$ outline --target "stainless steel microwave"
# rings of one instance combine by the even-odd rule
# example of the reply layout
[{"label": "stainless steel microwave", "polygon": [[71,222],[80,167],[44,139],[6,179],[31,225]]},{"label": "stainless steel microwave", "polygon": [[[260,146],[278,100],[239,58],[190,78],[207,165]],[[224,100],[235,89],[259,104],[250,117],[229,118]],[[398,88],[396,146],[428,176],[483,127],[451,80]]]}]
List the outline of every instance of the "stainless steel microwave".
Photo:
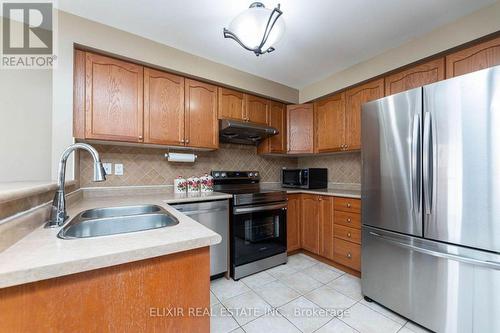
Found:
[{"label": "stainless steel microwave", "polygon": [[318,168],[296,169],[292,169],[282,168],[282,187],[311,189],[328,188],[328,170],[325,168]]}]

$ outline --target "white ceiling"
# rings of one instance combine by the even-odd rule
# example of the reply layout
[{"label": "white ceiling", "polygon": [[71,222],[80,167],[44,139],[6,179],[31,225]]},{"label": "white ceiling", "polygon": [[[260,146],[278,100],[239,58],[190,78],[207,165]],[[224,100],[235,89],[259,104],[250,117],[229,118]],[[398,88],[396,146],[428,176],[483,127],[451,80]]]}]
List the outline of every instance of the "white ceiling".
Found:
[{"label": "white ceiling", "polygon": [[[65,11],[148,38],[182,50],[298,89],[372,57],[487,5],[492,4],[495,0],[289,0],[280,0],[286,27],[285,34],[273,53],[258,57],[243,49],[233,41],[222,37],[222,31],[236,15],[248,7],[252,0],[150,0],[146,1],[130,0],[59,0],[59,8]],[[264,1],[267,8],[277,5],[278,0]]]}]

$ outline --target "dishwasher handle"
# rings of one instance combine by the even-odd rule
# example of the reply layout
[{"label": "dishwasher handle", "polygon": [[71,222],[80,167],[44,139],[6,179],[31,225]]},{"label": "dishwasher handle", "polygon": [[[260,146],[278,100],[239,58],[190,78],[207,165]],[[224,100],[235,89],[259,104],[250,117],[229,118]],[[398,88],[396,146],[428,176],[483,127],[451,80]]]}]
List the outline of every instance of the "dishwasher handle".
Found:
[{"label": "dishwasher handle", "polygon": [[175,209],[182,213],[186,215],[196,215],[212,213],[226,211],[228,212],[228,208],[226,207],[222,207],[213,209],[209,209],[195,210],[185,209],[181,207],[177,208],[174,206]]}]

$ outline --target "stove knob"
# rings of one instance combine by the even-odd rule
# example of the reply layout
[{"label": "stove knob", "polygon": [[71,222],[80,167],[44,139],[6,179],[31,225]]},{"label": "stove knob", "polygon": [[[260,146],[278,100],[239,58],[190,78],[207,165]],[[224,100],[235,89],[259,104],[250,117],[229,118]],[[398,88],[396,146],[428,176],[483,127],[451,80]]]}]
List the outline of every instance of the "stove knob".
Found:
[{"label": "stove knob", "polygon": [[218,173],[214,173],[214,177],[217,178],[221,175],[217,172]]},{"label": "stove knob", "polygon": [[260,176],[259,175],[258,172],[255,172],[254,175],[256,177]]},{"label": "stove knob", "polygon": [[223,178],[227,176],[226,173],[223,172],[221,175],[222,178],[223,176]]},{"label": "stove knob", "polygon": [[253,177],[254,175],[251,171],[249,174],[249,177]]}]

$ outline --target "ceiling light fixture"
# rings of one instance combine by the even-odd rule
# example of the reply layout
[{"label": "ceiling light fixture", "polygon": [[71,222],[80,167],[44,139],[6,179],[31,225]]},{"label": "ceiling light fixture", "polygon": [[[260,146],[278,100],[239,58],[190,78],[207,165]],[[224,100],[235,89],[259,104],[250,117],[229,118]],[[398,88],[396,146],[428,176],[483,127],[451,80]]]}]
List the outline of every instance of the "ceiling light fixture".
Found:
[{"label": "ceiling light fixture", "polygon": [[267,9],[261,2],[254,2],[248,8],[233,19],[229,26],[229,29],[224,28],[223,33],[225,38],[229,38],[234,40],[248,51],[252,51],[257,56],[274,51],[275,49],[272,45],[277,42],[282,35],[285,27],[283,19],[278,20],[283,13],[280,9],[279,3],[273,10]]}]

